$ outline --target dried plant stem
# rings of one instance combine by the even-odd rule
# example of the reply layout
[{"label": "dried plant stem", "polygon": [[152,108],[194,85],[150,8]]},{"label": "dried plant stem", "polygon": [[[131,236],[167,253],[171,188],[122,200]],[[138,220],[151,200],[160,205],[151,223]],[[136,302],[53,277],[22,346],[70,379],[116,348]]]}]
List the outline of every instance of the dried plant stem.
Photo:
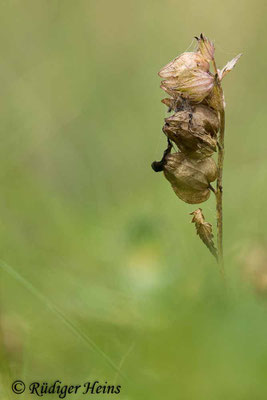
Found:
[{"label": "dried plant stem", "polygon": [[225,122],[225,112],[223,108],[220,112],[220,133],[218,143],[218,174],[217,183],[216,198],[217,220],[217,237],[218,257],[218,261],[222,274],[224,274],[223,253],[223,207],[222,203],[223,197],[223,188],[222,184],[223,174],[224,149],[224,144]]},{"label": "dried plant stem", "polygon": [[221,273],[224,275],[224,270],[223,247],[223,206],[222,202],[223,198],[223,187],[222,183],[223,177],[224,148],[225,122],[225,115],[223,93],[221,86],[221,84],[218,79],[218,72],[216,63],[214,59],[212,61],[216,76],[217,93],[219,98],[220,108],[219,114],[220,118],[220,132],[218,142],[218,162],[217,166],[218,168],[218,172],[216,192],[216,199],[217,221],[217,239],[218,257],[218,261]]},{"label": "dried plant stem", "polygon": [[[201,208],[192,212],[192,221],[195,225],[197,234],[218,262],[221,273],[224,279],[223,248],[223,175],[224,149],[225,121],[225,107],[223,90],[221,84],[222,80],[235,66],[241,55],[240,54],[227,63],[222,69],[218,69],[214,58],[215,50],[214,44],[201,33],[200,37],[196,37],[198,44],[196,52],[185,52],[163,67],[158,74],[162,79],[161,88],[171,97],[161,100],[174,114],[165,119],[165,123],[162,129],[168,140],[168,147],[165,151],[162,160],[151,164],[155,172],[163,171],[165,177],[170,183],[177,196],[186,203],[195,204],[204,202],[209,198],[211,190],[216,198],[217,224],[217,249],[214,244],[212,225],[206,221]],[[218,158],[217,165],[211,156],[218,146]],[[172,141],[180,149],[174,153],[171,153]],[[216,189],[210,184],[217,179]],[[214,71],[210,71],[211,64]]]}]

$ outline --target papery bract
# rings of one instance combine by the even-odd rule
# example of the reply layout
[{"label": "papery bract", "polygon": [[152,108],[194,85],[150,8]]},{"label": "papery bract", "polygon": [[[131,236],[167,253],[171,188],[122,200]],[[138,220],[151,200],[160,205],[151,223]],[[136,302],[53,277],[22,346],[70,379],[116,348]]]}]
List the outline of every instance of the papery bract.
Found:
[{"label": "papery bract", "polygon": [[230,61],[224,66],[222,70],[218,70],[219,79],[222,80],[226,74],[230,72],[235,66],[238,61],[242,55],[242,53],[241,53],[238,55]]},{"label": "papery bract", "polygon": [[215,48],[213,43],[201,33],[200,36],[200,38],[196,37],[196,38],[198,42],[198,50],[205,60],[210,61],[211,61],[215,58],[214,57]]},{"label": "papery bract", "polygon": [[201,208],[200,208],[189,214],[193,215],[192,221],[195,225],[197,233],[203,242],[208,248],[213,255],[217,258],[217,250],[215,247],[213,239],[214,236],[212,230],[212,226],[210,223],[206,222]]}]

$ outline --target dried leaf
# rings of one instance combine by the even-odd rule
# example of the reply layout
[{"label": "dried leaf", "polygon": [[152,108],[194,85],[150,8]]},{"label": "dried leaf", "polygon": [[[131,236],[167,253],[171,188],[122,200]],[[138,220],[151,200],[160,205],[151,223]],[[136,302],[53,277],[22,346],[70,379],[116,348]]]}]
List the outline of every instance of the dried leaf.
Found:
[{"label": "dried leaf", "polygon": [[242,55],[242,53],[241,53],[238,55],[226,64],[222,70],[218,70],[218,75],[220,80],[222,80],[226,74],[230,72],[235,66],[237,62]]},{"label": "dried leaf", "polygon": [[217,260],[217,250],[214,244],[213,239],[214,236],[212,232],[212,226],[210,223],[206,222],[201,208],[200,208],[189,214],[193,215],[192,222],[193,223],[195,223],[197,234],[210,251],[214,256]]}]

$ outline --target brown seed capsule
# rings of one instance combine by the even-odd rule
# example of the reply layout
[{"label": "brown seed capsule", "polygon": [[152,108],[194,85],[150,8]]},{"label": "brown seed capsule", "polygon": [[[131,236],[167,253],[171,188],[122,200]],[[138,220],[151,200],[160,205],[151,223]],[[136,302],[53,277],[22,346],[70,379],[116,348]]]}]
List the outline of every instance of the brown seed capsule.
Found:
[{"label": "brown seed capsule", "polygon": [[216,164],[212,158],[206,158],[202,160],[196,160],[186,157],[184,154],[179,152],[179,153],[168,154],[165,160],[165,164],[163,168],[164,174],[166,178],[171,184],[173,189],[178,197],[185,202],[191,204],[197,204],[206,201],[210,195],[210,191],[209,187],[211,182],[215,180],[217,176],[217,168]]},{"label": "brown seed capsule", "polygon": [[167,137],[177,144],[177,145],[182,152],[193,158],[203,158],[211,156],[216,150],[217,138],[216,136],[219,129],[219,120],[216,112],[207,106],[199,105],[192,105],[191,107],[177,112],[170,117],[165,119],[166,124],[164,125],[163,130]]},{"label": "brown seed capsule", "polygon": [[204,71],[200,69],[186,69],[177,77],[171,77],[161,82],[161,88],[173,97],[176,97],[177,95],[181,95],[191,101],[200,103],[208,96],[212,89],[214,85],[214,77],[211,73]]},{"label": "brown seed capsule", "polygon": [[209,63],[205,59],[200,52],[185,52],[176,58],[165,66],[159,71],[158,75],[163,78],[170,78],[177,77],[184,73],[186,70],[199,68],[198,69],[208,72],[209,68]]}]

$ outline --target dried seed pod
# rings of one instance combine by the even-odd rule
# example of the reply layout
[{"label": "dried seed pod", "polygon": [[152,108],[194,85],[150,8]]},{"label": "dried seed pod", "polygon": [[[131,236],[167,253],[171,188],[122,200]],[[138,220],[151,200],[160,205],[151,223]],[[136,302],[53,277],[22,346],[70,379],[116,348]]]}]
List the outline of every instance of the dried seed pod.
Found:
[{"label": "dried seed pod", "polygon": [[219,129],[219,121],[218,114],[212,109],[206,106],[202,105],[193,105],[186,109],[182,110],[167,118],[165,120],[167,124],[180,130],[193,133],[197,132],[202,135],[216,136]]},{"label": "dried seed pod", "polygon": [[187,132],[183,130],[177,132],[177,128],[169,126],[166,123],[162,130],[171,140],[175,141],[181,151],[189,157],[196,159],[201,159],[209,157],[216,151],[216,139],[211,137],[207,135],[204,136],[197,133],[193,134]]},{"label": "dried seed pod", "polygon": [[163,128],[163,130],[167,137],[176,143],[180,150],[191,157],[196,158],[203,158],[211,156],[216,150],[217,138],[216,136],[219,129],[219,121],[217,113],[209,107],[201,105],[192,106],[188,109],[179,111],[170,117],[165,119],[166,123]]},{"label": "dried seed pod", "polygon": [[206,201],[210,195],[210,182],[213,182],[217,176],[217,168],[216,164],[212,158],[206,158],[202,160],[197,160],[186,157],[183,153],[177,152],[179,153],[167,154],[163,169],[165,177],[171,184],[174,191],[179,198],[187,203],[192,204],[200,203]]},{"label": "dried seed pod", "polygon": [[197,68],[204,71],[209,71],[209,63],[205,59],[200,52],[185,52],[176,58],[165,66],[159,71],[158,75],[163,78],[168,78],[177,77],[184,73],[186,70],[193,69]]},{"label": "dried seed pod", "polygon": [[210,93],[214,85],[214,77],[211,73],[204,71],[200,69],[186,69],[182,74],[177,77],[171,77],[166,80],[162,81],[161,88],[173,97],[176,97],[177,95],[181,95],[191,101],[201,103]]}]

